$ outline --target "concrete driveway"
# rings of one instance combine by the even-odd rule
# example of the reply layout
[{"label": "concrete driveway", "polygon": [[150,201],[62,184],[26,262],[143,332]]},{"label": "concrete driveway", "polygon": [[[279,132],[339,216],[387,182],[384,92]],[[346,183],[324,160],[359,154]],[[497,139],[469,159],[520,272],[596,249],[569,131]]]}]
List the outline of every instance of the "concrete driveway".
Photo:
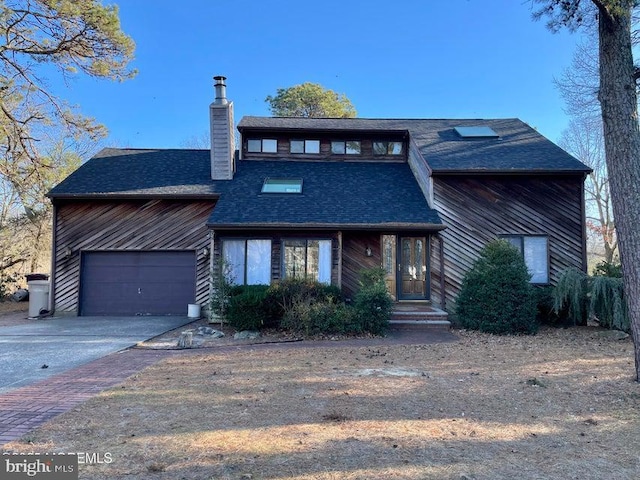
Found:
[{"label": "concrete driveway", "polygon": [[34,320],[27,324],[0,327],[0,393],[35,382],[129,347],[165,332],[182,326],[194,320],[186,317],[148,317],[75,317]]}]

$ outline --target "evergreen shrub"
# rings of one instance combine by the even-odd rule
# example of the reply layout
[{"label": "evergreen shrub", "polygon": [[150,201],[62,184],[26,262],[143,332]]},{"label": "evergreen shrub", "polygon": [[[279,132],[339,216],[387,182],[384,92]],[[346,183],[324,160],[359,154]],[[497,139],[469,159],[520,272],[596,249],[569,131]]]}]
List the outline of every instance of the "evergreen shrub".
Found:
[{"label": "evergreen shrub", "polygon": [[520,252],[507,241],[501,239],[490,242],[481,252],[480,256],[471,269],[465,276],[456,304],[456,311],[459,321],[464,328],[497,334],[535,334],[539,326],[536,320],[536,302],[530,281],[530,275]]},{"label": "evergreen shrub", "polygon": [[354,328],[359,332],[368,332],[374,334],[383,334],[388,328],[393,306],[393,301],[387,290],[385,282],[385,272],[383,268],[373,268],[369,269],[363,269],[360,273],[360,288],[354,297],[353,307],[355,311],[355,323]]},{"label": "evergreen shrub", "polygon": [[269,286],[265,285],[247,285],[245,286],[235,286],[231,288],[229,302],[226,315],[226,318],[230,326],[240,331],[245,330],[260,330],[270,323],[273,313],[267,300]]}]

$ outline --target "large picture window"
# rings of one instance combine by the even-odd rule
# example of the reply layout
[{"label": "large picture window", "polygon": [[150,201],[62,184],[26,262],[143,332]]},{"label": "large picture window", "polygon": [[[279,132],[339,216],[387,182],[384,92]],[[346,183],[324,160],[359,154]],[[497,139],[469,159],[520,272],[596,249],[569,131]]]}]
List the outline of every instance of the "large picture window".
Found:
[{"label": "large picture window", "polygon": [[326,284],[331,284],[331,240],[305,240],[305,239],[283,240],[283,278],[311,279]]},{"label": "large picture window", "polygon": [[530,283],[539,284],[545,284],[549,283],[549,274],[548,237],[544,235],[535,235],[531,236],[523,235],[504,235],[503,238],[508,241],[518,249],[523,256],[527,267],[531,276]]},{"label": "large picture window", "polygon": [[241,240],[223,240],[222,248],[223,258],[228,267],[230,276],[231,283],[235,285],[256,285],[260,284],[269,285],[271,278],[271,240],[243,239]]}]

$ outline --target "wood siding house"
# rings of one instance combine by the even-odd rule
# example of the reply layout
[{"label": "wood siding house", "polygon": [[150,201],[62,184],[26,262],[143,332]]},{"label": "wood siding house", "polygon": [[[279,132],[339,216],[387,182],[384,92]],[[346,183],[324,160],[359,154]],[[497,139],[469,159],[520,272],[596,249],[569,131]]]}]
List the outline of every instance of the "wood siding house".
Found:
[{"label": "wood siding house", "polygon": [[244,117],[238,124],[241,142],[236,152],[233,127],[233,106],[226,98],[224,79],[217,77],[216,100],[210,107],[212,146],[211,150],[160,150],[104,149],[49,193],[55,207],[51,305],[57,314],[96,315],[186,314],[189,302],[208,306],[211,265],[222,256],[230,266],[234,283],[273,283],[289,277],[308,278],[340,286],[347,298],[356,292],[361,269],[381,265],[387,273],[387,288],[396,301],[417,303],[452,312],[463,277],[485,244],[502,236],[520,249],[532,274],[532,283],[552,285],[561,271],[568,266],[586,267],[583,181],[589,169],[518,119],[462,119],[450,120],[408,119],[321,119]]}]

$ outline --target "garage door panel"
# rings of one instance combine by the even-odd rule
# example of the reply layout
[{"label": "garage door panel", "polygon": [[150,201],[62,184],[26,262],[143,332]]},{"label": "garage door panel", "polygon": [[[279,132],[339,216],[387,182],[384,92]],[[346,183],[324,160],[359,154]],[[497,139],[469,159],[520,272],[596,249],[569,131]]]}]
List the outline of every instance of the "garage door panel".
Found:
[{"label": "garage door panel", "polygon": [[187,305],[195,301],[195,290],[196,268],[195,252],[85,252],[82,257],[81,292],[80,315],[185,315]]}]

